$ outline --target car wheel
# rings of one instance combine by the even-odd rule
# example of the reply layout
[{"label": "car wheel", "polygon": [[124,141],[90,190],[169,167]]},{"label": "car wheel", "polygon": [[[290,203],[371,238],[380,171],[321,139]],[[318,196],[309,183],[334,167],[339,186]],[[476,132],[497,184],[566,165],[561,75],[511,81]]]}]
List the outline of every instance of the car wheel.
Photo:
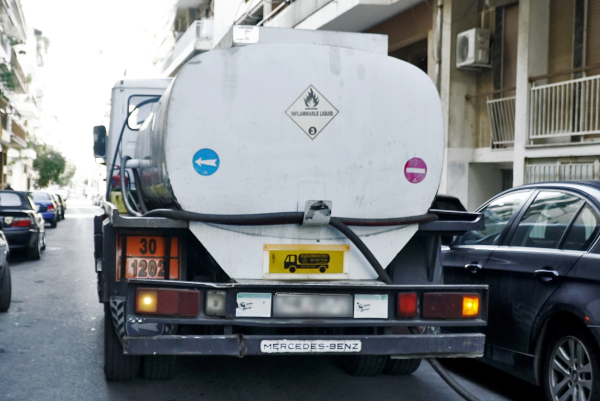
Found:
[{"label": "car wheel", "polygon": [[45,250],[46,248],[45,236],[45,232],[43,233],[42,234],[42,243],[41,250]]},{"label": "car wheel", "polygon": [[123,348],[118,338],[114,328],[110,311],[108,307],[105,307],[104,332],[104,368],[105,376],[107,381],[116,381],[133,380],[136,376],[139,369],[140,357],[127,355],[123,354]]},{"label": "car wheel", "polygon": [[39,240],[37,240],[35,246],[27,250],[26,258],[29,260],[38,260],[40,259],[41,251],[41,245]]},{"label": "car wheel", "polygon": [[57,226],[57,216],[55,215],[53,219],[50,223],[50,227],[52,228],[56,228]]},{"label": "car wheel", "polygon": [[389,358],[385,355],[344,355],[339,358],[339,362],[342,369],[353,376],[375,376],[375,375],[381,374]]},{"label": "car wheel", "polygon": [[10,270],[7,264],[4,269],[2,280],[0,283],[0,312],[6,312],[9,308],[11,300],[11,277]]},{"label": "car wheel", "polygon": [[389,358],[383,370],[383,374],[394,375],[408,375],[414,373],[419,367],[421,363],[421,359],[393,359]]},{"label": "car wheel", "polygon": [[552,335],[546,349],[543,376],[543,384],[547,399],[554,401],[562,400],[595,401],[600,400],[599,369],[597,348],[592,337],[583,328],[573,327],[571,328],[562,328]]},{"label": "car wheel", "polygon": [[152,356],[144,356],[142,360],[142,374],[145,379],[154,380],[165,380],[173,378],[173,373],[176,362],[175,356],[171,355],[154,355]]}]

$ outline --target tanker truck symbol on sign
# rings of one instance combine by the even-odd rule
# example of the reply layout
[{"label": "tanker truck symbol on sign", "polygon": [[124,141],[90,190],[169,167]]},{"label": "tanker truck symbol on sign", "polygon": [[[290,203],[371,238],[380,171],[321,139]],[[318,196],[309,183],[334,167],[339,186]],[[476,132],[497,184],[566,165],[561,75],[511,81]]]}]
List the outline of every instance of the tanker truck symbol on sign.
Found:
[{"label": "tanker truck symbol on sign", "polygon": [[318,269],[320,273],[324,273],[329,267],[330,258],[329,254],[302,254],[298,255],[292,254],[287,256],[284,262],[284,268],[289,270],[290,273],[294,273],[298,269]]}]

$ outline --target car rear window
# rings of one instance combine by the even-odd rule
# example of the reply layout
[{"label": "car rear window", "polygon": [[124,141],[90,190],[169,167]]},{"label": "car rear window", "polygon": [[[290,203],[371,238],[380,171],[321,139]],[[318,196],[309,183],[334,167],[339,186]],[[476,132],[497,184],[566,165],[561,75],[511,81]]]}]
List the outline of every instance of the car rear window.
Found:
[{"label": "car rear window", "polygon": [[20,196],[18,194],[14,193],[0,193],[0,207],[20,207],[22,204],[22,200]]},{"label": "car rear window", "polygon": [[51,201],[51,198],[49,194],[44,192],[32,192],[30,195],[34,201]]}]

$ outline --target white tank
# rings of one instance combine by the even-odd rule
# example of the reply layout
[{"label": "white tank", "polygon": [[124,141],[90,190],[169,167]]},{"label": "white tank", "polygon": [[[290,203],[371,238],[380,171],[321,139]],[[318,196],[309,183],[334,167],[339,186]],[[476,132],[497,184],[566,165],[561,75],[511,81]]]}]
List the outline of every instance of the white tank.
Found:
[{"label": "white tank", "polygon": [[[149,160],[150,167],[141,170],[143,195],[150,207],[179,207],[188,211],[209,214],[246,214],[303,211],[307,200],[332,200],[332,216],[355,218],[388,218],[425,214],[436,195],[441,175],[443,156],[443,125],[439,96],[429,77],[415,66],[381,53],[381,35],[263,30],[270,33],[276,31],[301,37],[288,43],[261,42],[241,47],[225,47],[196,56],[184,65],[143,126],[137,141],[136,158]],[[347,239],[330,227],[281,226],[271,227],[234,227],[190,223],[190,228],[228,274],[237,279],[262,279],[263,244],[350,244]],[[355,229],[385,268],[416,231],[416,226]],[[351,249],[349,279],[370,279],[376,276],[359,252]]]}]

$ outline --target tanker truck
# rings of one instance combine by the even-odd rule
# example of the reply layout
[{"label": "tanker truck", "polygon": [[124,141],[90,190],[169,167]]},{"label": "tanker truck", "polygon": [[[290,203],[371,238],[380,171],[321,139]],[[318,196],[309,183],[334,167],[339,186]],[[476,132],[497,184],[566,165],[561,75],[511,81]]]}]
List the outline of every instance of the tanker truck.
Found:
[{"label": "tanker truck", "polygon": [[342,368],[353,375],[406,374],[416,371],[422,358],[482,357],[485,337],[476,328],[486,325],[488,288],[484,285],[444,285],[439,249],[445,238],[484,226],[480,214],[432,210],[442,174],[444,135],[440,97],[428,76],[411,64],[387,56],[387,37],[382,35],[236,26],[211,50],[188,59],[173,78],[119,81],[113,86],[109,129],[94,126],[94,154],[106,164],[107,174],[103,214],[94,219],[95,262],[99,300],[104,306],[105,373],[107,380],[130,380],[140,372],[147,379],[164,379],[172,376],[177,355],[217,355],[237,357],[284,354],[327,354],[336,356]]}]

